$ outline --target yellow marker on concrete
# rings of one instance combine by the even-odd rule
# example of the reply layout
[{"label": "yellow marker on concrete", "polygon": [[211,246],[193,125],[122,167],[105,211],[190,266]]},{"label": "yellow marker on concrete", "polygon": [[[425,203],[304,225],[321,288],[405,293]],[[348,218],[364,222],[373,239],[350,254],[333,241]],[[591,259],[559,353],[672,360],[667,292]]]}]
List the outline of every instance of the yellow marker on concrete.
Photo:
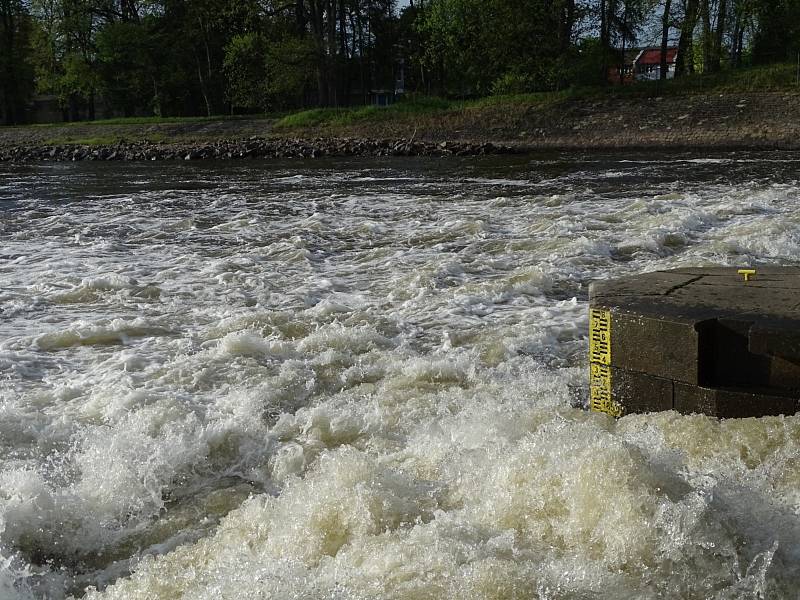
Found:
[{"label": "yellow marker on concrete", "polygon": [[611,353],[611,332],[611,312],[603,309],[590,309],[590,406],[592,410],[605,413],[614,416],[622,416],[622,407],[612,398]]},{"label": "yellow marker on concrete", "polygon": [[756,270],[754,269],[739,269],[737,272],[738,274],[743,276],[745,282],[748,282],[751,276],[755,276],[756,274]]}]

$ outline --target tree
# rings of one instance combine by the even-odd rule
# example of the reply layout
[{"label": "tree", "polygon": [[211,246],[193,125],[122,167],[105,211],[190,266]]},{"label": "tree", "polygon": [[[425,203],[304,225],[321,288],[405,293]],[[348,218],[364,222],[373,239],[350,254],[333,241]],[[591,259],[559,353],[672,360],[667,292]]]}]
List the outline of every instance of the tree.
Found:
[{"label": "tree", "polygon": [[98,32],[96,40],[99,87],[106,101],[121,109],[125,116],[131,116],[143,108],[157,115],[163,114],[162,99],[162,78],[163,50],[166,41],[155,28],[155,20],[148,17],[141,20],[122,20],[109,23]]},{"label": "tree", "polygon": [[267,45],[266,60],[266,83],[265,87],[266,99],[265,107],[270,110],[292,108],[308,104],[309,97],[313,97],[315,62],[314,44],[308,37],[296,37],[288,35]]},{"label": "tree", "polygon": [[753,61],[757,64],[785,61],[795,61],[800,51],[800,0],[773,0],[758,2],[755,11],[757,26],[753,41]]},{"label": "tree", "polygon": [[684,0],[684,17],[680,27],[681,31],[678,46],[678,54],[676,60],[676,77],[680,77],[694,72],[693,47],[693,42],[699,11],[699,0]]},{"label": "tree", "polygon": [[741,66],[743,60],[745,36],[754,29],[754,23],[755,19],[754,11],[756,3],[754,0],[734,0],[731,20],[733,24],[730,34],[730,65],[735,68]]},{"label": "tree", "polygon": [[[625,50],[635,45],[637,41],[639,31],[653,5],[653,0],[601,0],[601,39],[609,51],[613,48],[619,48],[618,58],[620,63],[619,73],[622,81],[625,56]],[[604,78],[608,67],[604,64],[603,73]]]},{"label": "tree", "polygon": [[671,27],[671,0],[665,0],[664,8],[662,16],[662,26],[661,51],[659,75],[661,80],[667,80],[667,55],[669,36],[669,31]]},{"label": "tree", "polygon": [[727,12],[727,0],[701,0],[700,9],[702,26],[703,72],[708,73],[713,73],[721,70],[722,43]]},{"label": "tree", "polygon": [[294,108],[302,106],[338,106],[367,101],[370,90],[392,88],[402,78],[406,90],[462,97],[550,90],[607,78],[608,66],[625,60],[625,50],[648,38],[651,24],[662,48],[661,77],[667,76],[666,52],[672,28],[679,31],[676,77],[692,73],[696,64],[708,73],[751,60],[762,63],[794,59],[800,49],[800,0],[411,0],[402,3],[398,0],[0,0],[0,107],[4,122],[20,121],[32,90],[58,95],[68,119],[93,118],[96,105],[123,114],[191,115]]},{"label": "tree", "polygon": [[266,108],[267,103],[266,98],[266,41],[262,35],[254,32],[234,35],[226,46],[223,67],[227,85],[226,96],[231,103],[233,107],[246,108]]},{"label": "tree", "polygon": [[568,57],[577,12],[574,2],[563,0],[550,1],[540,0],[434,0],[426,7],[420,27],[421,33],[428,42],[423,61],[428,70],[437,75],[442,90],[464,96],[497,92],[510,92],[555,89],[563,84],[568,70],[564,59]]},{"label": "tree", "polygon": [[33,89],[33,69],[30,62],[31,52],[30,44],[32,28],[32,23],[26,7],[20,0],[0,0],[0,94],[2,98],[2,111],[3,119],[6,124],[15,124],[23,121],[26,103]]}]

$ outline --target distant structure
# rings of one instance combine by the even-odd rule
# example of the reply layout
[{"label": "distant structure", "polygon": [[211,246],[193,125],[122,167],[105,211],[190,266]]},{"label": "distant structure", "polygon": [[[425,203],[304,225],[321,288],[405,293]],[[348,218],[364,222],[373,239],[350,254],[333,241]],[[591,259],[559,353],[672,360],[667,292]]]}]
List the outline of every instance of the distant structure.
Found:
[{"label": "distant structure", "polygon": [[398,45],[395,49],[397,53],[393,66],[393,88],[377,89],[370,90],[369,95],[371,105],[379,107],[387,107],[392,105],[405,94],[405,59],[403,55],[403,49]]},{"label": "distant structure", "polygon": [[[634,76],[637,81],[657,80],[660,79],[662,53],[660,48],[645,48],[639,54],[634,61]],[[676,62],[678,51],[678,47],[668,47],[666,53],[667,79],[674,79]]]},{"label": "distant structure", "polygon": [[608,82],[613,85],[626,85],[634,82],[634,62],[641,52],[639,48],[625,49],[624,52],[620,51],[622,55],[622,63],[615,65],[608,68],[607,77]]},{"label": "distant structure", "polygon": [[370,104],[379,107],[387,107],[391,105],[396,101],[397,95],[395,91],[390,89],[376,89],[374,90],[370,90]]},{"label": "distant structure", "polygon": [[[640,48],[626,49],[622,55],[622,63],[608,68],[607,77],[608,82],[613,85],[624,85],[633,83],[637,81],[648,81],[660,79],[661,65],[661,47]],[[674,79],[678,47],[668,47],[666,55],[667,61],[667,79]]]}]

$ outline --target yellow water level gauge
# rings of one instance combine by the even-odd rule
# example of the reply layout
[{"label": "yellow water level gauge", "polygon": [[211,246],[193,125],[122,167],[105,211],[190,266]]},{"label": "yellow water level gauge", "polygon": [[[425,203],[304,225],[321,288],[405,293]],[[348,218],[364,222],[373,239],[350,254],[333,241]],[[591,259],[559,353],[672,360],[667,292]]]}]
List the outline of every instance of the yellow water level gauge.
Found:
[{"label": "yellow water level gauge", "polygon": [[621,406],[615,402],[612,396],[611,343],[612,338],[611,311],[593,308],[590,313],[590,406],[592,410],[609,414],[613,416],[620,416],[622,412]]}]

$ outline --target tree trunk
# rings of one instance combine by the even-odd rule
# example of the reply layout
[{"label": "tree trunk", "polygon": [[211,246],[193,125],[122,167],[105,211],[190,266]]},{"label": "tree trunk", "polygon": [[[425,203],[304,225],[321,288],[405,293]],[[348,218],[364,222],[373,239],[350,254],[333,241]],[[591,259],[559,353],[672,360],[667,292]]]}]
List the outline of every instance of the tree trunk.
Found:
[{"label": "tree trunk", "polygon": [[345,6],[345,0],[338,0],[338,7],[339,37],[339,59],[342,66],[340,71],[339,94],[341,104],[345,105],[349,105],[350,89],[350,85],[349,69],[344,68],[349,65],[348,48],[347,25]]},{"label": "tree trunk", "polygon": [[712,62],[712,66],[713,72],[718,72],[721,68],[722,44],[724,35],[727,12],[727,0],[719,0],[718,15],[715,34]]},{"label": "tree trunk", "polygon": [[158,83],[155,77],[151,77],[153,88],[154,95],[153,100],[153,111],[154,115],[159,117],[163,116],[162,112],[161,99],[158,87]]},{"label": "tree trunk", "polygon": [[316,60],[317,58],[317,80],[318,96],[317,101],[320,106],[327,106],[329,102],[327,80],[327,64],[324,37],[323,0],[312,0],[309,4],[309,13],[312,34],[314,41]]},{"label": "tree trunk", "polygon": [[678,54],[676,58],[676,69],[675,76],[678,77],[694,72],[694,62],[692,54],[693,50],[693,37],[697,19],[699,4],[699,0],[688,0],[686,6],[685,14],[683,22],[681,26],[681,33],[678,46]]},{"label": "tree trunk", "polygon": [[660,80],[666,80],[668,73],[667,55],[669,31],[670,27],[670,20],[671,0],[665,0],[665,5],[662,20],[662,34],[661,45],[660,68],[659,76]]},{"label": "tree trunk", "polygon": [[734,21],[732,34],[731,38],[732,42],[729,52],[729,61],[731,66],[734,67],[738,66],[736,63],[736,59],[738,43],[740,22],[738,15],[737,15]]},{"label": "tree trunk", "polygon": [[607,0],[600,0],[599,10],[600,14],[600,40],[601,46],[606,50],[609,46],[609,32],[607,14]]},{"label": "tree trunk", "polygon": [[329,68],[328,67],[327,76],[328,97],[334,106],[339,106],[338,89],[338,70],[336,34],[336,21],[335,0],[327,0],[325,12],[326,18],[327,56]]},{"label": "tree trunk", "polygon": [[623,12],[623,20],[622,47],[620,64],[619,69],[619,75],[620,85],[624,85],[624,68],[625,62],[626,40],[626,36],[628,16],[628,8],[626,3]]},{"label": "tree trunk", "polygon": [[295,9],[295,23],[297,30],[297,34],[303,36],[306,32],[306,28],[307,24],[305,7],[304,4],[304,0],[296,0]]},{"label": "tree trunk", "polygon": [[366,77],[364,65],[364,40],[363,23],[360,15],[355,16],[358,29],[358,45],[359,67],[359,74],[362,99],[365,105],[368,101],[368,93],[366,89]]},{"label": "tree trunk", "polygon": [[713,34],[711,26],[710,9],[710,0],[702,0],[701,7],[702,29],[703,73],[713,72]]},{"label": "tree trunk", "polygon": [[735,54],[733,62],[734,67],[739,68],[741,64],[743,46],[745,31],[744,25],[739,30],[737,37],[735,41]]},{"label": "tree trunk", "polygon": [[14,71],[14,66],[16,59],[14,55],[15,45],[15,32],[16,24],[11,3],[6,0],[0,4],[0,8],[2,8],[2,23],[5,34],[5,47],[3,51],[6,53],[6,57],[5,72],[2,76],[0,83],[2,83],[4,102],[5,124],[10,125],[16,124],[18,120],[17,91],[17,86],[16,75]]},{"label": "tree trunk", "polygon": [[70,94],[68,101],[69,105],[69,121],[72,122],[79,121],[80,117],[77,99],[74,94]]},{"label": "tree trunk", "polygon": [[560,47],[562,55],[568,51],[572,40],[572,36],[575,20],[575,0],[564,0],[561,18]]},{"label": "tree trunk", "polygon": [[206,107],[207,111],[207,116],[212,116],[212,108],[211,104],[206,87],[206,83],[203,76],[202,68],[200,59],[196,52],[195,53],[196,62],[197,68],[197,72],[201,93],[203,97]]}]

